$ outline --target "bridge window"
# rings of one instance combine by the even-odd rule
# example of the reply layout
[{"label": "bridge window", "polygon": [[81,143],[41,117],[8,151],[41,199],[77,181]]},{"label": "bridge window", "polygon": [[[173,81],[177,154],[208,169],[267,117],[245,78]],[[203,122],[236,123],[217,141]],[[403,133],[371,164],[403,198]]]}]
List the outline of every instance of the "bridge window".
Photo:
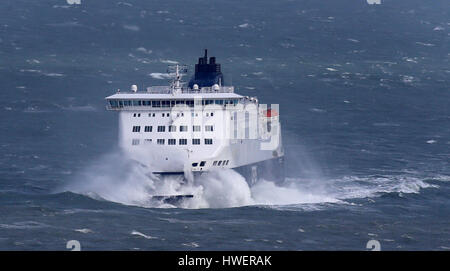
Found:
[{"label": "bridge window", "polygon": [[194,105],[194,101],[192,100],[187,100],[186,103],[186,105],[190,106],[188,107],[193,107]]},{"label": "bridge window", "polygon": [[201,161],[200,163],[200,167],[201,167],[205,166],[206,162],[205,161]]},{"label": "bridge window", "polygon": [[140,132],[140,126],[133,126],[133,127],[132,131],[135,132]]},{"label": "bridge window", "polygon": [[222,160],[218,162],[218,166],[221,166],[222,164]]},{"label": "bridge window", "polygon": [[112,108],[116,108],[118,104],[117,101],[113,100],[110,100],[109,103]]},{"label": "bridge window", "polygon": [[216,166],[217,165],[217,161],[214,161],[213,164],[213,166]]}]

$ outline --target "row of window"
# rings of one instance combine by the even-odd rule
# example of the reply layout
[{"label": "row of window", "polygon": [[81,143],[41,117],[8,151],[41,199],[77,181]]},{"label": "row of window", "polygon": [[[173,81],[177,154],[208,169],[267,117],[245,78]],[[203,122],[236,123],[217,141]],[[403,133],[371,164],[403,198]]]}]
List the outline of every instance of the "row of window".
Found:
[{"label": "row of window", "polygon": [[[187,145],[188,140],[186,139],[179,139],[178,141],[178,145]],[[201,140],[197,138],[198,139],[192,139],[192,145],[200,145],[201,141]],[[204,144],[207,145],[212,145],[213,143],[213,139],[204,139]],[[176,145],[176,139],[168,139],[167,141],[168,145]],[[132,139],[132,145],[139,145],[140,143],[140,139]],[[165,139],[157,139],[157,144],[160,145],[165,145]],[[145,142],[152,142],[152,139],[145,139]]]},{"label": "row of window", "polygon": [[229,161],[230,160],[222,160],[218,161],[214,161],[213,163],[213,166],[224,166],[228,165]]},{"label": "row of window", "polygon": [[[214,130],[214,126],[212,125],[205,125],[205,131],[208,132],[213,132]],[[200,132],[201,130],[201,126],[199,125],[196,125],[192,126],[192,131],[195,132]],[[168,131],[171,132],[176,132],[177,130],[177,126],[171,125],[168,126]],[[182,126],[184,125],[180,126],[179,127],[179,132],[187,132],[188,130],[188,126]],[[165,132],[166,130],[166,126],[157,126],[157,132]],[[132,132],[140,132],[141,130],[141,126],[133,126],[132,128]],[[152,132],[152,127],[154,126],[145,126],[144,128],[144,132]]]},{"label": "row of window", "polygon": [[[214,116],[214,113],[212,112],[208,112],[204,114],[207,116],[205,117]],[[170,117],[170,113],[161,113],[161,116],[164,117]],[[184,113],[183,112],[175,114],[178,117],[184,117]],[[133,117],[141,117],[141,113],[135,113],[134,112]],[[192,116],[193,117],[197,117],[198,115],[198,113],[191,112]],[[155,113],[149,113],[148,116],[150,117],[154,117],[156,116]]]},{"label": "row of window", "polygon": [[[213,166],[225,166],[229,164],[229,160],[221,160],[219,161],[215,161],[213,162]],[[196,162],[192,163],[192,166],[194,167],[201,166],[199,167],[204,167],[206,165],[206,161],[201,161],[200,164]]]},{"label": "row of window", "polygon": [[[173,107],[177,105],[185,105],[189,107],[194,107],[194,100],[109,100],[110,107],[115,108],[119,108],[131,106],[139,106],[160,107]],[[221,105],[235,105],[238,103],[238,99],[216,99],[200,100],[200,99],[195,101],[195,105],[208,105],[212,104]]]}]

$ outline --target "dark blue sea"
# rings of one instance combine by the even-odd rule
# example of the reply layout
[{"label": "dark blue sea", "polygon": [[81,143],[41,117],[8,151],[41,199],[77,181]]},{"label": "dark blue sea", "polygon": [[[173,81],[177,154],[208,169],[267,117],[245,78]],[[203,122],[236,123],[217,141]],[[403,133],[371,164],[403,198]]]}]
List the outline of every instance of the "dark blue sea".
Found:
[{"label": "dark blue sea", "polygon": [[[369,5],[366,0],[249,0],[245,1],[227,0],[154,1],[134,0],[2,0],[0,6],[0,250],[66,250],[68,240],[79,240],[82,250],[365,250],[369,240],[378,241],[382,250],[450,250],[450,4],[448,0],[381,0],[381,4]],[[182,208],[167,204],[155,205],[149,202],[151,181],[118,151],[118,114],[105,109],[105,97],[134,84],[143,87],[169,84],[165,73],[168,65],[175,63],[187,64],[192,75],[194,64],[206,47],[222,66],[226,84],[235,86],[237,93],[258,97],[261,103],[279,104],[286,159],[286,179],[281,186],[262,181],[250,188],[238,173],[231,171],[217,172],[202,181],[200,197]]]}]

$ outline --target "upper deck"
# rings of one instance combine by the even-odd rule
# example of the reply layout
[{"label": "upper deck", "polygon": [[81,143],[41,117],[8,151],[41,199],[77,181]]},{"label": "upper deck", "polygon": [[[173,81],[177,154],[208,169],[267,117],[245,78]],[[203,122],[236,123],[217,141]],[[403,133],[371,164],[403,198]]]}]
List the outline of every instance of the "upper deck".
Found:
[{"label": "upper deck", "polygon": [[195,105],[205,105],[214,104],[227,107],[239,104],[245,104],[251,102],[257,102],[256,98],[251,98],[234,93],[234,88],[229,86],[223,87],[204,87],[199,89],[181,88],[175,92],[170,86],[158,86],[147,88],[147,91],[118,92],[105,98],[108,102],[107,110],[122,110],[126,109],[135,110],[141,109],[143,110],[151,108],[157,109],[160,108],[173,107],[177,105],[185,105],[192,108]]}]

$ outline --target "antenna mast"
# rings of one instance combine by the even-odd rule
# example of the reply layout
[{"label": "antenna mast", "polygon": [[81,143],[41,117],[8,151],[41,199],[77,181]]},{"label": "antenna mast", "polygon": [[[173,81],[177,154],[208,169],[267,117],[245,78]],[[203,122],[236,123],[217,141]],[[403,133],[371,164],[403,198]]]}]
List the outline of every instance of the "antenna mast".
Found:
[{"label": "antenna mast", "polygon": [[175,76],[172,82],[171,83],[171,89],[173,94],[177,93],[181,93],[182,87],[182,83],[181,78],[183,74],[187,72],[187,67],[186,65],[182,65],[176,64],[177,65],[169,66],[168,71],[169,74],[171,71],[175,73]]}]

